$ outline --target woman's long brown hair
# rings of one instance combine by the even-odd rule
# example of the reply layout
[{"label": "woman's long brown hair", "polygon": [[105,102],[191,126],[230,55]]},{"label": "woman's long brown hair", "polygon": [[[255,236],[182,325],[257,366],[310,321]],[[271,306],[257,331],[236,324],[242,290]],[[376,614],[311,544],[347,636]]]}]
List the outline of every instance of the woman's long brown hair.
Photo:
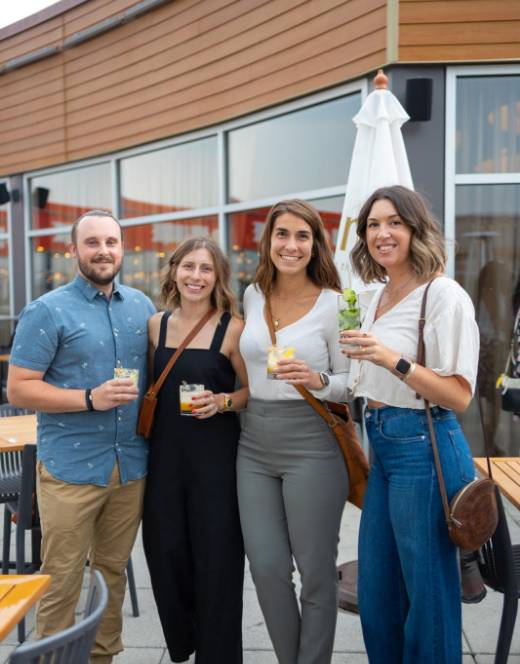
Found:
[{"label": "woman's long brown hair", "polygon": [[266,298],[271,294],[276,278],[277,271],[270,257],[271,239],[276,220],[282,214],[289,213],[306,222],[311,227],[313,238],[312,256],[307,268],[307,275],[315,285],[321,288],[329,288],[339,292],[341,288],[340,278],[334,263],[330,243],[322,220],[317,210],[308,202],[298,199],[279,201],[270,210],[268,214],[260,243],[260,257],[254,280]]}]

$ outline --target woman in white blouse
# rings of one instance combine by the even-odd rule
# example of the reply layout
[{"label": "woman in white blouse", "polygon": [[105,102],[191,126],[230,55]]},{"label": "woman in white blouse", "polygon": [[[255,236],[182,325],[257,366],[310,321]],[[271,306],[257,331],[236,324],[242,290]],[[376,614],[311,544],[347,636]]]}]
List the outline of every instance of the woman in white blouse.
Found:
[{"label": "woman in white blouse", "polygon": [[[462,660],[460,587],[456,547],[451,543],[445,522],[424,409],[424,398],[432,404],[432,412],[444,477],[449,498],[475,477],[471,454],[454,412],[466,410],[474,391],[478,365],[479,336],[472,303],[466,292],[454,281],[442,275],[446,261],[442,235],[420,195],[403,187],[397,186],[378,189],[363,206],[357,222],[358,240],[352,254],[353,266],[365,282],[378,280],[386,284],[372,301],[360,331],[346,331],[340,336],[344,354],[352,360],[349,386],[354,396],[367,397],[366,426],[374,456],[360,525],[358,601],[367,653],[371,664],[456,664]],[[428,294],[424,335],[427,366],[416,366],[419,312],[426,285],[435,277]]]},{"label": "woman in white blouse", "polygon": [[[322,222],[316,210],[305,201],[291,200],[278,203],[269,211],[260,247],[260,261],[254,282],[246,291],[244,299],[245,327],[239,344],[249,377],[250,397],[243,422],[238,455],[238,489],[240,513],[246,552],[260,603],[279,664],[329,664],[332,654],[337,612],[337,582],[336,559],[341,517],[348,492],[348,475],[335,438],[324,421],[300,395],[294,386],[303,385],[319,398],[342,399],[346,395],[348,362],[341,352],[338,342],[337,305],[340,284]],[[278,345],[295,348],[295,357],[278,362],[275,381],[267,377],[267,348],[272,345],[265,316],[268,305],[271,309]],[[293,583],[294,560],[301,576],[300,612]]]}]

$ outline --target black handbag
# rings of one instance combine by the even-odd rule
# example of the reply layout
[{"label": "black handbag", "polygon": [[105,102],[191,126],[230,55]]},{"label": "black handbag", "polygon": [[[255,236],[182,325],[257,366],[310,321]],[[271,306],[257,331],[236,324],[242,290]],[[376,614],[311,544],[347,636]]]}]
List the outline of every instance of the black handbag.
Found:
[{"label": "black handbag", "polygon": [[511,342],[504,372],[499,378],[497,382],[497,387],[501,392],[501,404],[502,410],[520,414],[520,368],[518,365],[518,337],[520,334],[520,308],[516,315]]}]

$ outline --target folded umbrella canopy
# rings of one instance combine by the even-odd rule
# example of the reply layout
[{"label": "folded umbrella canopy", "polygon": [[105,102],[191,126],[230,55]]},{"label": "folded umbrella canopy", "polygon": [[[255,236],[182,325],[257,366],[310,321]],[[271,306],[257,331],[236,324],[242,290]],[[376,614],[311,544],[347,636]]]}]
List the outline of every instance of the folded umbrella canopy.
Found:
[{"label": "folded umbrella canopy", "polygon": [[379,187],[400,184],[413,190],[413,184],[401,130],[401,126],[410,118],[397,99],[388,89],[388,79],[380,69],[374,80],[375,90],[368,95],[360,110],[352,121],[358,126],[347,183],[346,194],[338,235],[335,258],[335,262],[340,274],[343,286],[353,288],[359,293],[371,289],[354,275],[350,261],[350,253],[356,241],[356,220],[361,207],[367,198]]}]

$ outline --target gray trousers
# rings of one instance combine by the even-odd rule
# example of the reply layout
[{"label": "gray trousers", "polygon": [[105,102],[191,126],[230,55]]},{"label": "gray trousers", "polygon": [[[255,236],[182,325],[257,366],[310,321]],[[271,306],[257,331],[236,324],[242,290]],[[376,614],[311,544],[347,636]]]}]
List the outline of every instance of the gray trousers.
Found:
[{"label": "gray trousers", "polygon": [[[329,664],[332,656],[337,613],[337,578],[336,561],[341,517],[348,493],[348,475],[335,438],[326,424],[304,400],[270,401],[250,399],[243,417],[238,456],[238,491],[240,515],[246,551],[260,604],[279,664]],[[301,577],[300,612],[293,582],[294,559]]]}]

